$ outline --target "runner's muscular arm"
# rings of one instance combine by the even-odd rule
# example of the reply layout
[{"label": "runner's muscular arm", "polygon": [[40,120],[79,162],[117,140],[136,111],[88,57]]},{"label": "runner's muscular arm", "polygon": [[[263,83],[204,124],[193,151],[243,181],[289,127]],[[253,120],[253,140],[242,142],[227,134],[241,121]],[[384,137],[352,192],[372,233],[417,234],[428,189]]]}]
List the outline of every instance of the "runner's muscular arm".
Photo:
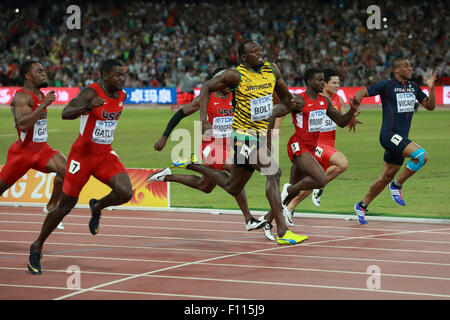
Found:
[{"label": "runner's muscular arm", "polygon": [[279,67],[275,63],[271,63],[274,74],[276,78],[275,91],[283,104],[289,108],[290,108],[290,111],[301,112],[304,106],[304,100],[302,96],[298,95],[293,95],[289,90],[287,85],[283,79]]},{"label": "runner's muscular arm", "polygon": [[84,89],[73,99],[65,106],[62,112],[62,119],[66,120],[70,120],[78,118],[82,114],[90,112],[94,108],[101,106],[105,102],[102,98],[98,97],[96,91],[89,87]]},{"label": "runner's muscular arm", "polygon": [[200,97],[198,96],[188,104],[184,106],[180,109],[173,115],[169,121],[163,134],[157,141],[154,146],[154,150],[161,151],[165,147],[168,138],[172,131],[184,117],[188,116],[200,110],[200,106],[199,103]]},{"label": "runner's muscular arm", "polygon": [[352,100],[350,96],[350,106],[354,106],[359,107],[363,98],[365,97],[369,97],[369,92],[368,94],[367,88],[362,88],[357,92],[353,98]]},{"label": "runner's muscular arm", "polygon": [[325,96],[324,97],[327,103],[327,109],[326,113],[328,117],[332,119],[338,126],[342,128],[346,126],[350,121],[353,117],[358,107],[354,107],[352,104],[350,109],[347,113],[343,114],[338,110],[334,108],[329,98]]},{"label": "runner's muscular arm", "polygon": [[[353,129],[354,134],[355,132],[357,123],[358,124],[364,124],[356,118],[359,114],[359,109],[358,109],[348,124],[349,132]],[[338,96],[339,99],[342,107],[341,106],[340,112],[341,110],[341,114],[345,114],[344,106],[350,106],[346,104],[345,103],[341,96]]]},{"label": "runner's muscular arm", "polygon": [[32,111],[33,105],[33,100],[30,94],[23,92],[18,92],[14,97],[10,105],[13,107],[13,113],[16,125],[21,131],[25,132],[32,128],[36,121],[40,119],[42,111],[56,99],[55,91],[51,90],[53,91],[48,92],[41,104],[38,105],[36,109]]},{"label": "runner's muscular arm", "polygon": [[200,119],[202,123],[202,131],[203,135],[208,129],[211,129],[211,126],[207,120],[207,112],[208,106],[210,99],[211,93],[215,91],[219,91],[228,88],[234,88],[238,85],[240,80],[240,76],[239,72],[233,69],[227,69],[221,74],[205,82],[202,87],[199,98],[200,115]]}]

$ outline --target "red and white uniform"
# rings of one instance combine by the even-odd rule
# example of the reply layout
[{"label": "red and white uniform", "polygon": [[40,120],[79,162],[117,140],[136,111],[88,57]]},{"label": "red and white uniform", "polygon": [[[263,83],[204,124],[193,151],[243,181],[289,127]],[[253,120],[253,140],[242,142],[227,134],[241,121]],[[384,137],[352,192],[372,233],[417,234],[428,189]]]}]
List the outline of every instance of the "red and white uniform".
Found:
[{"label": "red and white uniform", "polygon": [[126,172],[125,168],[112,148],[112,144],[114,137],[114,132],[117,126],[118,120],[123,111],[125,96],[124,91],[120,91],[117,99],[110,98],[106,95],[98,84],[94,83],[89,86],[95,90],[98,96],[104,99],[105,103],[89,112],[80,116],[80,134],[73,144],[69,154],[63,188],[64,193],[72,197],[77,197],[88,180],[91,175],[106,184],[111,178],[119,173]]},{"label": "red and white uniform", "polygon": [[290,160],[293,161],[294,157],[306,152],[314,155],[319,137],[323,124],[326,115],[327,103],[324,97],[319,94],[317,99],[315,100],[310,99],[306,92],[300,94],[305,100],[303,111],[298,113],[292,111],[292,120],[295,130],[295,132],[288,142],[287,149]]},{"label": "red and white uniform", "polygon": [[206,166],[209,166],[219,170],[223,170],[223,165],[231,155],[231,147],[230,138],[232,129],[232,125],[234,117],[234,109],[232,105],[232,97],[231,92],[228,98],[223,99],[216,97],[212,92],[207,111],[208,121],[212,125],[213,136],[210,140],[204,136],[202,143],[202,149],[201,151],[203,160]]},{"label": "red and white uniform", "polygon": [[[48,162],[58,151],[50,147],[47,143],[47,108],[43,109],[39,120],[26,132],[20,131],[16,123],[16,127],[19,139],[11,145],[8,151],[7,160],[5,165],[0,173],[0,179],[10,185],[14,184],[18,180],[30,169],[34,169],[43,172],[48,172],[46,168]],[[31,95],[33,99],[33,104],[32,111],[34,111],[43,100],[44,95],[40,90],[40,97],[37,96],[30,92],[23,89],[19,89],[15,92],[25,92]]]},{"label": "red and white uniform", "polygon": [[[318,145],[314,154],[316,160],[320,163],[324,170],[327,170],[330,164],[330,159],[333,154],[338,151],[335,148],[336,127],[336,123],[326,115],[324,120],[322,129],[319,135]],[[339,112],[341,109],[341,101],[338,94],[334,94],[330,99],[334,108],[336,108]]]}]

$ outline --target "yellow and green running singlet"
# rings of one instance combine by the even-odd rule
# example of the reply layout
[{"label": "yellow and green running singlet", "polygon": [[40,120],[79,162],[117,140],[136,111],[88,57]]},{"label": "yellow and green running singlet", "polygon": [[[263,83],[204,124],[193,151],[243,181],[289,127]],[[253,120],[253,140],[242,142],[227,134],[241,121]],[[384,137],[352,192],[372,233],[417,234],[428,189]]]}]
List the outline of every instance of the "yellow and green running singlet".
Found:
[{"label": "yellow and green running singlet", "polygon": [[233,95],[234,118],[232,127],[236,134],[266,135],[270,117],[273,110],[273,96],[276,80],[271,64],[265,61],[259,72],[248,69],[242,64],[235,68],[240,74],[240,80],[237,86],[232,89]]}]

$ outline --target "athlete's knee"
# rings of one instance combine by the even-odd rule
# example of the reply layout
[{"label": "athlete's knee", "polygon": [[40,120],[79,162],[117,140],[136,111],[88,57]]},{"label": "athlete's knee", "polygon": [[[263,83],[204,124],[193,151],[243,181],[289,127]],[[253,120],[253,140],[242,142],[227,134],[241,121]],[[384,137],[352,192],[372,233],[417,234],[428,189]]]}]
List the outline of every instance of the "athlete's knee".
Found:
[{"label": "athlete's knee", "polygon": [[347,159],[343,160],[338,164],[338,167],[341,173],[347,170],[349,165],[349,163]]},{"label": "athlete's knee", "polygon": [[229,188],[228,187],[227,192],[234,197],[238,196],[242,190],[243,188],[244,187],[234,186]]},{"label": "athlete's knee", "polygon": [[198,190],[203,192],[207,194],[211,193],[215,187],[215,185],[200,185],[198,188]]},{"label": "athlete's knee", "polygon": [[64,174],[62,177],[60,174],[56,174],[56,176],[54,178],[53,182],[55,185],[58,184],[62,184],[64,180]]},{"label": "athlete's knee", "polygon": [[411,154],[410,157],[411,159],[407,162],[406,166],[411,170],[415,172],[416,172],[427,162],[428,158],[428,153],[422,147]]},{"label": "athlete's knee", "polygon": [[130,185],[120,185],[116,187],[114,191],[116,194],[119,200],[123,203],[125,203],[131,200],[133,193],[132,186]]},{"label": "athlete's knee", "polygon": [[316,186],[315,188],[319,189],[325,187],[328,182],[328,177],[327,179],[326,175],[324,175],[320,176],[320,177],[316,179]]},{"label": "athlete's knee", "polygon": [[69,214],[74,207],[76,203],[76,200],[72,201],[60,201],[57,206],[55,210],[54,209],[53,214],[61,215],[64,217]]}]

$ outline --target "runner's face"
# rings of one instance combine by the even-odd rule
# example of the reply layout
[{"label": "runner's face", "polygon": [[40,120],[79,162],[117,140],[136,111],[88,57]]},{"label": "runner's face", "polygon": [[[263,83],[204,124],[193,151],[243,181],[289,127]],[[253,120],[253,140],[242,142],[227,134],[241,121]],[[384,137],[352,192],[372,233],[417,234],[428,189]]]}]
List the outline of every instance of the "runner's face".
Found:
[{"label": "runner's face", "polygon": [[325,84],[324,91],[334,94],[336,94],[339,88],[340,84],[339,77],[337,76],[332,76],[329,81]]},{"label": "runner's face", "polygon": [[247,48],[247,51],[245,55],[245,60],[251,67],[258,68],[262,66],[263,66],[264,62],[263,57],[263,52],[262,48],[258,43],[254,42],[249,42],[251,43],[246,44]]},{"label": "runner's face", "polygon": [[314,90],[318,92],[322,92],[325,86],[324,72],[320,72],[313,75],[311,79],[309,81],[310,87]]},{"label": "runner's face", "polygon": [[401,78],[406,79],[411,79],[412,75],[412,68],[409,61],[407,60],[405,60],[401,62],[398,68],[396,68],[397,72]]},{"label": "runner's face", "polygon": [[126,71],[124,66],[117,66],[113,67],[110,73],[106,75],[105,80],[110,86],[117,90],[122,90],[125,84],[126,75]]},{"label": "runner's face", "polygon": [[29,75],[30,75],[28,79],[32,84],[38,88],[44,88],[48,86],[48,80],[47,75],[45,71],[40,63],[33,63]]}]

